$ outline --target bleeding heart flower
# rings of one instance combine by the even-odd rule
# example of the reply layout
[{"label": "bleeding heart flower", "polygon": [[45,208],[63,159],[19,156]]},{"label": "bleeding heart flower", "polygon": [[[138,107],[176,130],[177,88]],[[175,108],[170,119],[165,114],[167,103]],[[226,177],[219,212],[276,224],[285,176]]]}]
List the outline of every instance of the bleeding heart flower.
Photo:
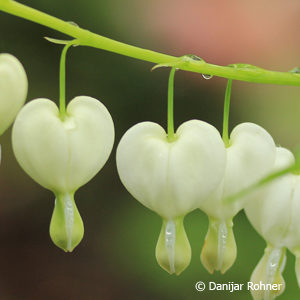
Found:
[{"label": "bleeding heart flower", "polygon": [[[14,120],[18,112],[21,108],[26,100],[28,84],[27,77],[24,69],[22,65],[17,58],[10,54],[0,54],[0,134],[1,136],[4,132],[11,124]],[[1,147],[0,149],[0,161],[1,159]]]},{"label": "bleeding heart flower", "polygon": [[225,148],[219,133],[215,128],[207,123],[197,120],[192,120],[182,124],[177,130],[175,140],[170,142],[164,129],[158,124],[150,122],[139,123],[128,130],[122,138],[117,149],[117,167],[122,183],[133,196],[144,205],[158,214],[163,218],[163,225],[156,249],[156,256],[159,264],[168,272],[179,274],[186,268],[190,261],[191,253],[190,246],[183,225],[183,218],[189,212],[199,207],[199,203],[205,200],[219,184],[224,175],[225,165]]},{"label": "bleeding heart flower", "polygon": [[112,149],[114,138],[114,128],[112,119],[105,106],[95,99],[87,96],[80,96],[73,99],[67,107],[65,118],[60,118],[58,107],[51,101],[47,99],[37,99],[30,102],[21,110],[16,119],[13,129],[12,135],[13,149],[18,162],[28,175],[45,188],[53,191],[56,197],[55,206],[50,226],[50,235],[55,244],[66,251],[72,251],[83,238],[83,226],[82,221],[74,201],[74,194],[77,189],[89,181],[103,166],[107,160]]},{"label": "bleeding heart flower", "polygon": [[[266,284],[280,284],[280,290],[262,291],[251,291],[255,300],[266,299],[273,299],[283,293],[285,287],[285,283],[282,274],[285,264],[286,257],[285,254],[287,247],[296,257],[296,271],[299,287],[300,285],[300,221],[299,217],[300,211],[300,175],[289,173],[274,180],[265,187],[261,188],[247,204],[245,210],[247,216],[252,225],[267,242],[265,253],[251,276],[251,281],[255,283],[262,282]],[[294,164],[295,160],[293,154],[287,149],[278,147],[274,171],[278,171]]]},{"label": "bleeding heart flower", "polygon": [[230,143],[226,150],[227,158],[225,175],[219,186],[210,196],[200,203],[200,208],[209,216],[209,227],[204,246],[201,255],[201,260],[206,269],[212,274],[216,269],[222,273],[227,271],[235,261],[237,252],[235,240],[232,228],[233,224],[232,219],[244,206],[247,199],[243,197],[234,202],[230,203],[224,202],[226,198],[235,194],[258,181],[260,179],[270,173],[273,167],[275,159],[276,147],[272,138],[262,127],[252,123],[242,123],[234,128],[230,137]]}]

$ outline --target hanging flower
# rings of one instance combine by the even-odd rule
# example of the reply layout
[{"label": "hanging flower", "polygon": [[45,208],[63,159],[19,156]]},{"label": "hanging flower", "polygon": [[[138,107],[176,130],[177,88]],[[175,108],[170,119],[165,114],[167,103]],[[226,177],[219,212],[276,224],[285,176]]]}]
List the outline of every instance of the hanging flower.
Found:
[{"label": "hanging flower", "polygon": [[80,96],[75,98],[68,104],[65,117],[61,119],[57,105],[47,99],[37,99],[30,102],[20,111],[13,126],[12,139],[14,153],[19,163],[26,173],[42,186],[52,191],[56,197],[54,210],[50,226],[50,234],[54,243],[65,251],[72,251],[82,239],[84,230],[82,221],[74,201],[74,194],[77,189],[89,181],[103,166],[107,160],[112,149],[114,138],[114,128],[112,119],[105,106],[95,99],[87,96]]},{"label": "hanging flower", "polygon": [[[3,53],[5,54],[0,54],[0,135],[2,135],[6,129],[10,126],[19,111],[23,105],[26,99],[28,86],[27,77],[24,69],[22,65],[17,58],[10,54]],[[1,159],[1,147],[0,149],[0,161]]]},{"label": "hanging flower", "polygon": [[216,188],[212,194],[203,201],[199,201],[199,207],[209,216],[209,228],[205,240],[201,255],[201,260],[206,269],[212,274],[215,270],[225,272],[231,267],[236,258],[237,250],[234,235],[232,230],[233,224],[232,219],[244,206],[246,199],[243,197],[232,203],[224,202],[226,198],[239,192],[270,173],[274,164],[276,149],[273,139],[262,127],[252,123],[242,123],[234,128],[230,136],[229,145],[226,149],[227,156],[225,174],[218,188]]},{"label": "hanging flower", "polygon": [[224,176],[225,166],[225,148],[219,133],[214,127],[202,121],[192,120],[182,124],[178,129],[172,142],[168,140],[166,132],[160,125],[150,122],[139,123],[128,130],[122,138],[118,146],[116,158],[118,171],[122,182],[132,196],[148,208],[154,211],[163,218],[163,224],[156,250],[156,257],[159,264],[170,273],[180,274],[189,264],[191,256],[191,249],[183,225],[183,218],[189,212],[199,207],[199,203],[207,198],[216,188]]},{"label": "hanging flower", "polygon": [[[245,209],[247,217],[253,226],[257,231],[267,242],[267,246],[264,255],[255,269],[251,277],[252,283],[276,284],[279,289],[269,290],[263,290],[251,291],[255,300],[267,299],[268,300],[273,299],[282,294],[285,288],[285,283],[282,274],[285,265],[286,257],[285,253],[287,247],[296,257],[296,271],[299,287],[300,285],[300,221],[299,217],[300,211],[300,175],[289,173],[276,179],[263,188],[261,188],[247,204]],[[278,147],[275,162],[274,171],[279,171],[294,164],[295,160],[293,154],[287,149]]]}]

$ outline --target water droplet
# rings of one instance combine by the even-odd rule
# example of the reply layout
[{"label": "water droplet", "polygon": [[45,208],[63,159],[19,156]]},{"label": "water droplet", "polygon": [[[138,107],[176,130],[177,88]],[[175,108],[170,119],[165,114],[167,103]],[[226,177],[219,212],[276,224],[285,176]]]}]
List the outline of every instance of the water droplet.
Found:
[{"label": "water droplet", "polygon": [[73,21],[68,21],[66,22],[74,26],[79,27],[79,25]]},{"label": "water droplet", "polygon": [[206,74],[202,74],[202,77],[207,80],[211,79],[213,76],[214,75]]},{"label": "water droplet", "polygon": [[293,73],[300,74],[300,67],[297,67],[293,68],[293,69],[289,71],[289,73]]},{"label": "water droplet", "polygon": [[196,55],[192,54],[188,54],[184,56],[191,58],[192,60],[199,61],[204,61],[202,58]]},{"label": "water droplet", "polygon": [[243,69],[261,69],[261,68],[254,65],[249,64],[237,63],[235,64],[231,64],[227,66],[229,67]]}]

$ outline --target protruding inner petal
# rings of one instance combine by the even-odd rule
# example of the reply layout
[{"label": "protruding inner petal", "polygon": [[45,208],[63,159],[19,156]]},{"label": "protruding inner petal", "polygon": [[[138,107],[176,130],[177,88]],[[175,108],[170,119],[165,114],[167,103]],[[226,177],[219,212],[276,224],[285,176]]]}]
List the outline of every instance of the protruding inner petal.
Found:
[{"label": "protruding inner petal", "polygon": [[[286,249],[279,247],[274,247],[270,245],[265,249],[265,253],[260,261],[256,267],[251,277],[251,282],[254,284],[258,284],[265,287],[257,290],[251,289],[252,297],[253,295],[254,300],[272,300],[281,294],[282,294],[285,288],[285,283],[282,274],[283,270],[285,266],[286,256]],[[275,289],[268,288],[275,284],[279,288]]]},{"label": "protruding inner petal", "polygon": [[74,198],[74,194],[65,193],[67,194],[58,194],[55,201],[55,205],[51,221],[50,228],[50,235],[53,241],[56,245],[62,249],[67,252],[71,252],[78,245],[81,240],[83,236],[84,230],[83,223],[75,203]]},{"label": "protruding inner petal", "polygon": [[233,224],[231,220],[225,221],[216,219],[209,217],[209,228],[206,236],[204,245],[201,254],[201,259],[202,263],[207,270],[211,273],[215,271],[221,271],[221,273],[225,273],[232,265],[235,262],[237,250],[232,228]]},{"label": "protruding inner petal", "polygon": [[183,217],[173,219],[163,219],[162,229],[157,243],[156,250],[156,257],[158,262],[161,267],[171,274],[175,274],[179,275],[189,264],[191,259],[191,250],[189,242],[184,229],[183,221]]},{"label": "protruding inner petal", "polygon": [[175,224],[173,220],[168,220],[166,225],[165,232],[165,241],[166,249],[169,261],[170,269],[171,274],[175,273],[175,252],[176,232],[176,228]]},{"label": "protruding inner petal", "polygon": [[68,251],[70,251],[72,247],[72,234],[74,223],[74,209],[72,201],[69,195],[66,195],[65,199],[64,197],[64,208],[65,224],[67,236],[67,247]]},{"label": "protruding inner petal", "polygon": [[226,252],[226,248],[228,233],[228,231],[226,223],[223,221],[219,223],[218,238],[218,252],[217,269],[221,271],[224,260],[224,257]]}]

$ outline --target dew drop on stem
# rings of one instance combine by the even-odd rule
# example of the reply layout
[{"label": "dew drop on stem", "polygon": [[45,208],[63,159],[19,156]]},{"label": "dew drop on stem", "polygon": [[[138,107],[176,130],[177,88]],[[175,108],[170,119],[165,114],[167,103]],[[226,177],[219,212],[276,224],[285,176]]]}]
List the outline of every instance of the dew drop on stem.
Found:
[{"label": "dew drop on stem", "polygon": [[211,79],[213,76],[214,75],[206,74],[202,74],[202,77],[207,80]]}]

